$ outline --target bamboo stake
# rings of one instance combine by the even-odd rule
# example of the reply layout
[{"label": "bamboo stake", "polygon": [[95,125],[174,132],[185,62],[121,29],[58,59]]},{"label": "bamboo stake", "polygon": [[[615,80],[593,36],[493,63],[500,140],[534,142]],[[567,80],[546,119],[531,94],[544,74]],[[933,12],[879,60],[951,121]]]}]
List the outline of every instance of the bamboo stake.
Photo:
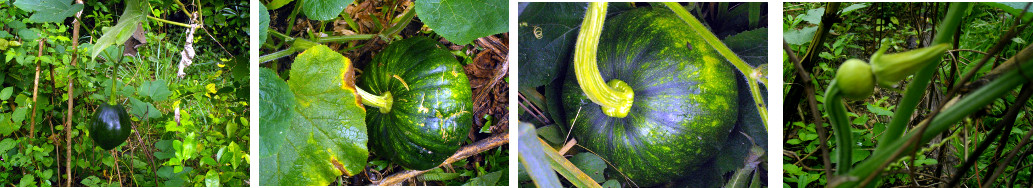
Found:
[{"label": "bamboo stake", "polygon": [[[74,76],[69,76],[67,94],[68,99],[67,106],[68,109],[65,123],[66,143],[66,173],[67,177],[66,182],[66,186],[71,187],[72,178],[71,165],[71,130],[72,128],[71,123],[73,116],[74,98],[73,94],[74,82]],[[79,11],[76,15],[76,17],[73,21],[73,35],[72,39],[73,47],[73,56],[71,66],[75,67],[79,58],[77,57],[78,53],[77,49],[79,33],[80,21],[79,19],[81,15],[82,11]],[[83,4],[82,0],[76,0],[76,4]]]}]

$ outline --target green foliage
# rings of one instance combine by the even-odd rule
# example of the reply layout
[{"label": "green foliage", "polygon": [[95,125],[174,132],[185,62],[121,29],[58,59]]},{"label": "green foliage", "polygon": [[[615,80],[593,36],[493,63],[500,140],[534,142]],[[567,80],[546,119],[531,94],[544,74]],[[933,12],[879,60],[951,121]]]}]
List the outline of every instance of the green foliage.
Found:
[{"label": "green foliage", "polygon": [[[1016,103],[1017,85],[991,84],[966,85],[958,92],[959,98],[945,98],[950,86],[973,80],[992,80],[995,84],[1007,80],[984,77],[997,66],[988,65],[976,70],[975,65],[997,42],[1012,25],[1026,3],[1006,5],[997,3],[980,3],[966,9],[961,15],[960,39],[950,49],[966,49],[932,53],[945,57],[937,65],[921,70],[934,77],[902,77],[901,85],[910,86],[916,83],[929,82],[929,87],[922,85],[914,92],[902,92],[897,88],[881,88],[871,97],[845,103],[851,120],[847,131],[854,139],[849,143],[833,140],[827,141],[831,151],[853,147],[850,163],[856,165],[849,175],[860,178],[875,170],[882,170],[869,186],[884,186],[945,184],[954,176],[961,176],[959,187],[988,185],[1012,186],[1030,182],[1028,178],[1008,174],[1029,174],[1029,169],[1018,169],[1030,161],[1028,156],[1018,157],[1006,165],[998,153],[1026,150],[1016,147],[1022,134],[1014,134],[1028,131],[1020,126],[1003,131],[1012,134],[1009,139],[989,137],[991,130],[1004,127],[1004,111],[1010,107],[1021,109],[1015,125],[1029,124],[1025,114],[1030,102]],[[814,68],[810,70],[817,92],[815,98],[819,103],[834,102],[822,97],[835,68],[846,58],[865,58],[879,50],[878,40],[887,39],[891,42],[886,53],[907,54],[925,46],[933,46],[929,40],[933,34],[946,32],[932,26],[945,16],[944,3],[844,3],[838,17],[845,19],[833,26],[822,49],[812,52],[807,52],[808,43],[789,44],[799,57],[804,53],[821,53]],[[817,134],[806,106],[802,105],[804,120],[790,120],[785,149],[788,153],[783,159],[785,186],[836,186],[836,177],[824,177],[822,157],[835,161],[844,157],[830,151],[830,156],[821,156],[818,150]],[[786,31],[787,42],[791,32],[811,25],[800,22],[801,18],[810,17],[812,13],[826,5],[822,3],[786,3],[786,18],[782,24],[790,29]],[[1027,45],[1024,39],[1033,36],[1033,32],[1019,30],[1016,37],[1003,39],[1002,51],[994,57],[1002,61],[1015,55]],[[901,148],[902,143],[918,135],[917,130],[925,130],[918,148],[897,158],[885,157],[890,153]],[[788,60],[784,60],[787,83],[794,79],[796,69]],[[908,130],[905,134],[895,133],[896,137],[904,136],[892,142],[882,142],[892,129]],[[933,105],[947,100],[951,101],[936,118],[929,118],[930,113],[941,105]],[[987,179],[999,165],[1007,168],[1001,176],[991,180]],[[963,169],[958,165],[969,159],[975,159],[975,166]],[[977,152],[975,145],[986,142],[991,146],[984,152]],[[931,120],[929,129],[918,129],[917,124]],[[973,72],[975,77],[969,80],[959,80],[966,72]],[[914,20],[909,18],[921,13],[929,18]],[[878,169],[872,167],[888,161],[888,168]],[[939,169],[958,168],[952,173],[940,173]],[[851,180],[853,184],[838,184],[842,186],[856,185],[861,180]],[[823,117],[831,113],[819,107]],[[906,122],[898,125],[887,125],[892,121]],[[910,98],[923,102],[904,103]],[[799,85],[786,85],[785,91]],[[938,40],[947,44],[955,43],[950,40]],[[992,92],[1002,94],[1001,100],[996,94],[985,94]],[[928,176],[938,174],[942,180]],[[953,35],[946,35],[941,38],[950,39]],[[887,68],[903,68],[898,65]],[[786,96],[790,98],[807,96]]]},{"label": "green foliage", "polygon": [[142,0],[126,0],[126,6],[125,10],[119,18],[118,23],[114,26],[105,30],[104,33],[97,41],[90,50],[90,57],[94,58],[111,45],[119,45],[123,43],[132,36],[133,32],[137,30],[137,25],[142,23],[147,17],[147,13],[150,8],[148,1]]},{"label": "green foliage", "polygon": [[583,18],[587,3],[530,3],[521,13],[519,19],[519,49],[520,53],[518,57],[521,64],[519,68],[519,82],[522,87],[538,87],[549,83],[557,78],[565,70],[568,63],[572,61],[572,56],[565,55],[572,53],[574,43]]},{"label": "green foliage", "polygon": [[421,20],[437,33],[449,41],[454,43],[463,45],[471,43],[475,39],[508,31],[508,1],[502,0],[489,0],[485,1],[477,0],[453,0],[449,1],[441,0],[425,0],[416,2],[416,10]]},{"label": "green foliage", "polygon": [[[427,1],[406,2],[355,1],[355,7],[372,7],[368,9],[344,10],[354,1],[300,0],[268,0],[261,3],[269,10],[259,10],[262,72],[261,79],[262,139],[297,140],[305,144],[287,144],[288,142],[260,142],[262,162],[271,164],[261,165],[262,185],[294,185],[280,175],[313,176],[316,181],[305,180],[293,184],[346,185],[370,185],[372,179],[362,177],[369,174],[381,174],[386,176],[404,169],[425,169],[438,166],[461,146],[486,147],[482,145],[467,145],[484,140],[486,134],[491,134],[497,118],[474,117],[471,83],[460,82],[457,76],[469,71],[462,69],[478,60],[475,52],[493,50],[482,44],[469,44],[473,39],[506,32],[506,1],[478,2],[465,2],[463,9],[490,10],[503,10],[491,14],[496,21],[489,24],[474,24],[453,28],[425,23],[430,18],[454,19],[450,16],[463,16],[455,19],[478,18],[467,12],[457,14],[447,11],[442,12],[418,13]],[[431,169],[417,179],[419,184],[460,186],[468,183],[482,185],[508,185],[507,171],[508,165],[507,150],[503,148],[457,161],[445,172]],[[295,130],[300,117],[321,115],[328,116],[338,113],[332,120],[342,120],[362,126],[347,125],[346,136],[332,136],[335,140],[354,139],[340,142],[347,147],[316,145],[317,142],[333,142],[320,136],[318,130],[314,136],[302,135]],[[390,137],[378,133],[427,138],[406,141],[427,146],[423,151],[435,159],[412,158],[419,155],[397,150],[367,151],[366,127],[370,130],[368,146],[373,150],[377,144],[373,133],[377,132],[385,145],[405,143],[390,143]],[[327,156],[312,160],[298,157],[296,165],[309,165],[311,169],[322,168],[321,172],[301,173],[286,170],[298,168],[285,163],[275,164],[272,159],[298,155],[284,150],[306,151],[307,156],[323,155]],[[390,90],[393,97],[391,108],[381,110],[380,105],[372,104],[365,106],[354,95],[359,88],[374,96]],[[363,71],[351,72],[351,61],[344,68],[320,62],[302,63],[302,57],[311,57],[315,50],[337,61],[354,57]],[[458,50],[435,52],[429,55],[427,50],[448,47],[438,43],[450,32],[454,35],[475,36],[463,42],[453,42],[463,46]],[[360,85],[374,77],[385,85],[362,87],[328,87],[324,84],[311,84],[322,79],[334,79],[342,85],[353,81]],[[429,134],[417,135],[418,131],[406,131],[402,126],[406,121],[413,127],[442,125],[441,131],[423,131]],[[310,32],[298,32],[301,26],[294,24],[305,23],[341,23],[312,25]],[[365,109],[364,114],[345,113],[341,106]],[[481,131],[470,132],[473,122],[482,122]],[[393,159],[405,158],[422,164],[414,166]],[[349,96],[324,95],[316,91],[328,90]],[[362,127],[361,139],[351,138],[353,131]],[[355,119],[385,117],[385,121],[353,120]],[[410,46],[412,38],[421,38],[418,46]],[[342,128],[324,128],[328,132],[341,132]],[[321,76],[299,77],[300,72]],[[283,57],[293,56],[302,51],[293,61]],[[374,131],[372,127],[384,127],[383,131]],[[370,57],[376,58],[378,63],[370,63]],[[322,124],[340,123],[328,120]],[[338,104],[315,108],[328,103]],[[422,24],[431,29],[419,29]],[[334,6],[315,6],[322,3]],[[487,33],[488,28],[499,30]],[[368,45],[374,42],[387,45]],[[408,151],[420,150],[411,146]],[[401,47],[383,49],[392,45]],[[302,87],[308,88],[302,96]],[[364,96],[363,100],[376,99]],[[392,115],[407,116],[401,119]],[[456,2],[440,2],[451,5]],[[409,55],[387,55],[392,53]]]},{"label": "green foliage", "polygon": [[259,6],[259,10],[258,10],[260,15],[259,22],[260,30],[259,28],[260,41],[259,45],[263,45],[268,37],[269,22],[270,24],[269,11],[264,4],[260,4]]},{"label": "green foliage", "polygon": [[19,0],[14,3],[14,5],[28,12],[36,12],[27,21],[38,23],[49,22],[60,22],[71,16],[83,9],[83,5],[74,3],[70,0]]},{"label": "green foliage", "polygon": [[[276,73],[268,69],[262,68],[260,71],[260,107],[265,110],[261,111],[260,125],[266,128],[260,129],[260,138],[264,140],[283,140],[285,135],[283,132],[274,130],[284,130],[288,128],[290,120],[293,115],[295,102],[294,95],[289,89],[286,82],[279,78]],[[266,142],[260,142],[260,154],[262,158],[277,152],[283,142],[264,141]]]},{"label": "green foliage", "polygon": [[313,20],[324,21],[330,20],[336,18],[348,5],[352,3],[352,0],[302,0],[303,4],[302,7],[303,11],[308,18]]},{"label": "green foliage", "polygon": [[[364,118],[365,110],[359,100],[354,86],[344,80],[353,76],[350,60],[324,46],[320,45],[307,50],[297,57],[290,73],[291,77],[287,84],[295,99],[285,102],[289,104],[274,104],[285,100],[273,100],[270,106],[295,106],[291,109],[273,107],[267,110],[291,110],[296,112],[291,116],[287,116],[288,120],[267,120],[271,122],[290,122],[289,126],[283,126],[275,123],[270,125],[262,124],[262,130],[269,129],[267,134],[284,134],[280,140],[270,140],[280,136],[260,138],[261,142],[272,142],[261,147],[278,147],[279,151],[264,148],[260,151],[273,151],[268,154],[262,154],[262,185],[329,185],[337,176],[344,175],[353,176],[362,171],[368,157],[366,125]],[[289,94],[278,93],[284,91],[282,84],[276,84],[263,87],[263,99],[278,98],[285,95],[289,98]],[[263,77],[271,80],[275,80],[267,73]],[[344,166],[340,171],[336,165]],[[270,112],[278,115],[283,112]]]},{"label": "green foliage", "polygon": [[[48,0],[40,2],[44,9],[28,10],[12,7],[10,3],[0,3],[0,89],[0,165],[0,183],[9,186],[80,186],[204,186],[210,184],[224,186],[247,186],[250,179],[248,107],[246,94],[247,78],[247,60],[224,57],[222,53],[199,53],[189,75],[182,80],[174,75],[174,67],[166,63],[180,59],[176,53],[181,51],[184,34],[166,31],[144,17],[151,14],[159,18],[164,10],[179,11],[168,6],[172,1],[159,3],[150,8],[120,2],[87,1],[82,4]],[[100,143],[90,140],[99,136],[100,131],[91,131],[90,126],[99,105],[108,102],[109,97],[130,112],[123,121],[128,141],[113,149],[115,153],[100,148]],[[148,32],[144,35],[150,43],[141,47],[137,57],[121,57],[122,47],[116,44],[126,40],[104,39],[113,42],[102,48],[88,43],[102,39],[104,28],[113,25],[112,21],[129,19],[117,13],[132,12]],[[73,37],[70,16],[78,11],[83,10],[79,39]],[[65,167],[67,161],[72,169],[72,179],[68,181]],[[217,44],[198,42],[198,48],[211,48]],[[70,81],[75,86],[71,97],[67,93]],[[69,113],[67,101],[74,97],[74,105]],[[56,20],[31,21],[35,16]],[[112,96],[109,90],[116,84],[119,90]],[[245,35],[229,36],[246,42]],[[79,46],[73,51],[72,40],[79,40]],[[38,62],[39,82],[34,81]],[[36,84],[39,88],[34,101],[33,90]],[[123,7],[132,7],[138,11],[124,11]],[[18,1],[17,5],[28,5],[28,1]],[[66,3],[61,6],[50,6],[56,2]],[[71,60],[77,60],[77,66],[71,66]],[[91,55],[105,57],[94,60]],[[71,143],[64,142],[69,135]],[[73,124],[64,125],[66,119]]]}]

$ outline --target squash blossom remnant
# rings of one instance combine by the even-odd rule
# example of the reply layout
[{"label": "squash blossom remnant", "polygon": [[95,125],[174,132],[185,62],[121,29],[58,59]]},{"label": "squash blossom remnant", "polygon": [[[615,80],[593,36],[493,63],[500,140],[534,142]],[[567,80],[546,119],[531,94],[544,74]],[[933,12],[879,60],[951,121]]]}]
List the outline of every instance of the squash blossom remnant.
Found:
[{"label": "squash blossom remnant", "polygon": [[871,59],[872,65],[872,71],[875,75],[880,87],[889,88],[895,87],[896,83],[915,73],[920,69],[931,63],[935,59],[939,59],[943,53],[950,49],[950,44],[941,44],[913,50],[901,53],[889,54],[884,55],[884,53],[891,44],[888,39],[883,39],[882,46],[879,51],[872,55]]}]

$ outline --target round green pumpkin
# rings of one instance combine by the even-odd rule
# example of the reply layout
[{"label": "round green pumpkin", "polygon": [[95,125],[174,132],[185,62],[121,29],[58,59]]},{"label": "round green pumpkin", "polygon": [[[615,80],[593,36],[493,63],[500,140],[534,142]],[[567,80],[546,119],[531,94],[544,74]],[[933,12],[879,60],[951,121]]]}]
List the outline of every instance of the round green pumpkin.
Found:
[{"label": "round green pumpkin", "polygon": [[472,124],[472,91],[461,64],[448,51],[439,48],[436,41],[423,37],[415,37],[394,42],[387,46],[366,65],[357,85],[374,95],[383,96],[386,91],[391,93],[393,101],[389,111],[385,113],[375,109],[368,109],[366,119],[370,140],[370,146],[377,155],[386,157],[406,168],[421,170],[429,169],[437,166],[456,152],[466,138]]},{"label": "round green pumpkin", "polygon": [[598,68],[604,81],[616,79],[624,81],[633,89],[635,97],[630,111],[625,118],[616,118],[605,115],[598,105],[590,101],[579,86],[573,71],[567,74],[563,90],[564,110],[569,123],[573,123],[572,134],[580,144],[610,162],[614,167],[640,186],[652,186],[680,178],[714,156],[720,149],[738,117],[736,74],[730,64],[725,61],[681,20],[668,9],[654,8],[640,8],[624,12],[607,19],[603,28],[597,53]]},{"label": "round green pumpkin", "polygon": [[130,134],[131,126],[131,121],[129,116],[124,107],[120,105],[111,105],[105,102],[96,110],[91,126],[89,128],[92,138],[97,146],[99,146],[106,151],[114,148],[126,141]]}]

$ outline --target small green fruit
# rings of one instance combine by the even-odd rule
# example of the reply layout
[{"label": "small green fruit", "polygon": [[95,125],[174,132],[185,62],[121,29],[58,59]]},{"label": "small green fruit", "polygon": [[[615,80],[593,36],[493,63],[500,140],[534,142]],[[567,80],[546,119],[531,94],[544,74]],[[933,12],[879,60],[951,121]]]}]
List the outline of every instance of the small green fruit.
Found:
[{"label": "small green fruit", "polygon": [[93,121],[89,129],[95,144],[105,150],[109,150],[114,148],[126,141],[130,134],[131,126],[131,121],[127,112],[121,105],[111,105],[107,103],[104,103],[96,110]]},{"label": "small green fruit", "polygon": [[864,99],[873,94],[875,81],[871,67],[864,61],[857,59],[849,59],[841,65],[837,71],[836,76],[837,84],[841,92],[846,98],[855,99]]}]

